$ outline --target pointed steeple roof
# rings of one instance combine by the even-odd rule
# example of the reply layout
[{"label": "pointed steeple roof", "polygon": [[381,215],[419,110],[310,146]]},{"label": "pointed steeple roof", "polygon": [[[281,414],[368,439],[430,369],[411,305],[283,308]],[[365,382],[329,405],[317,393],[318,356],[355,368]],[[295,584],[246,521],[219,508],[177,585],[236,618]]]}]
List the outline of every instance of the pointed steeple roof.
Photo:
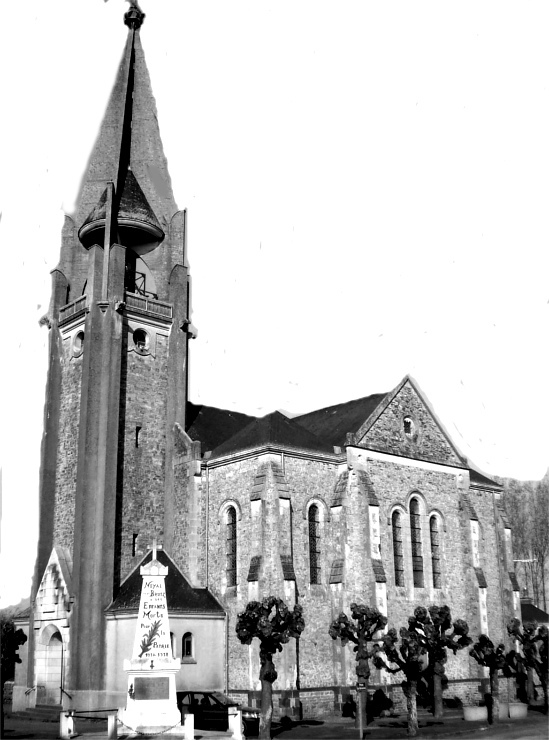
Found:
[{"label": "pointed steeple roof", "polygon": [[103,196],[108,183],[113,182],[115,186],[115,206],[124,206],[119,215],[142,222],[153,230],[165,232],[173,215],[177,210],[159,131],[156,106],[140,38],[139,28],[144,16],[134,2],[125,17],[125,22],[129,29],[127,41],[120,66],[95,145],[90,157],[77,202],[76,225],[80,227],[97,219],[97,215],[105,211]]}]

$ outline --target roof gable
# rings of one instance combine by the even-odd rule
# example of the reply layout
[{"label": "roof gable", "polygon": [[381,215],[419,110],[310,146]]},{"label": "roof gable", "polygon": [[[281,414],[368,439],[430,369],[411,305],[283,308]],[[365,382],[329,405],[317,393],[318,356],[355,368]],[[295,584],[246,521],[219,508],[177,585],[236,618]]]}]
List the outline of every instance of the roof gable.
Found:
[{"label": "roof gable", "polygon": [[[222,606],[207,588],[193,588],[188,581],[165,551],[158,549],[156,558],[162,565],[169,567],[165,582],[168,613],[204,613],[225,614]],[[142,577],[140,573],[140,567],[152,560],[152,550],[143,559],[122,583],[117,595],[107,610],[108,612],[121,611],[138,611],[139,607],[142,587]]]},{"label": "roof gable", "polygon": [[[427,399],[410,376],[406,376],[391,394],[387,395],[356,433],[355,441],[358,446],[390,454],[459,467],[467,467],[466,461],[435,414]],[[411,420],[405,425],[404,419]]]}]

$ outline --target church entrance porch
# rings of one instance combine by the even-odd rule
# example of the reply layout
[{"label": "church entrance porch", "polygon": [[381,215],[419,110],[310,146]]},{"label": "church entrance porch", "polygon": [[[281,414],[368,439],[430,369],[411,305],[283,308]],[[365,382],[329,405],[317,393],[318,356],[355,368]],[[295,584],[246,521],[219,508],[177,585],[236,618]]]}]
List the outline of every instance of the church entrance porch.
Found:
[{"label": "church entrance porch", "polygon": [[47,704],[54,705],[61,704],[62,700],[63,675],[64,671],[64,648],[61,634],[55,625],[49,625],[43,632],[38,642],[35,663],[36,670],[37,704]]}]

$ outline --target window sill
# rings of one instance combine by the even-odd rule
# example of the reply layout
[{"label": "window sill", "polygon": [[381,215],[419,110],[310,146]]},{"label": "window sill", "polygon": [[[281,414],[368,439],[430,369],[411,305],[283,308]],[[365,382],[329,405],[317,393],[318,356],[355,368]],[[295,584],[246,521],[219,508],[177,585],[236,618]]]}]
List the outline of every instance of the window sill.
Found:
[{"label": "window sill", "polygon": [[186,656],[188,657],[183,657],[181,660],[181,664],[195,664],[198,662],[192,657],[190,657]]}]

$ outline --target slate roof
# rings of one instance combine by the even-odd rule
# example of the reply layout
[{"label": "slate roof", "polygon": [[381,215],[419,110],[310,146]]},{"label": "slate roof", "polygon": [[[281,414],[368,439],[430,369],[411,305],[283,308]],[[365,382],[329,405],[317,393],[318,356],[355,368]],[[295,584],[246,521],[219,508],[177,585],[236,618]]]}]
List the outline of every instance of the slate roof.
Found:
[{"label": "slate roof", "polygon": [[341,506],[345,495],[349,476],[349,470],[345,470],[340,473],[335,483],[334,492],[331,504],[332,507]]},{"label": "slate roof", "polygon": [[251,501],[260,500],[265,489],[268,472],[269,468],[272,472],[277,493],[279,499],[291,499],[290,490],[283,473],[282,468],[279,464],[274,461],[269,461],[260,465],[254,478],[254,482],[250,499]]},{"label": "slate roof", "polygon": [[207,451],[212,451],[224,442],[229,439],[256,418],[245,414],[209,406],[194,404],[188,401],[186,409],[186,431],[193,441],[201,441],[202,455]]},{"label": "slate roof", "polygon": [[482,485],[487,485],[493,487],[501,488],[501,486],[495,481],[482,474],[476,470],[470,467],[470,478],[471,484]]},{"label": "slate roof", "polygon": [[275,411],[259,419],[254,419],[246,426],[213,450],[212,457],[217,457],[239,451],[269,444],[315,451],[333,452],[333,446],[320,440],[313,434],[279,412]]},{"label": "slate roof", "polygon": [[366,471],[358,470],[356,472],[358,488],[361,493],[367,497],[370,506],[379,506],[379,501],[378,499],[372,483]]},{"label": "slate roof", "polygon": [[487,582],[484,574],[482,568],[478,567],[474,567],[475,573],[476,573],[477,581],[479,588],[487,588]]},{"label": "slate roof", "polygon": [[387,579],[384,571],[384,567],[381,559],[376,559],[372,558],[372,565],[376,583],[386,583]]},{"label": "slate roof", "polygon": [[330,584],[343,582],[344,564],[344,558],[336,558],[332,563],[330,577]]},{"label": "slate roof", "polygon": [[469,496],[468,492],[462,491],[461,494],[461,501],[462,507],[468,516],[469,519],[478,521],[478,516]]},{"label": "slate roof", "polygon": [[498,500],[497,503],[497,507],[501,517],[504,527],[508,529],[511,527],[506,509],[504,504],[502,500]]},{"label": "slate roof", "polygon": [[256,555],[251,557],[247,581],[248,580],[250,582],[259,580],[259,573],[261,565],[262,560],[262,556]]},{"label": "slate roof", "polygon": [[287,555],[281,554],[280,556],[283,575],[284,580],[291,580],[295,581],[296,579],[293,561],[291,555]]},{"label": "slate roof", "polygon": [[513,587],[513,591],[520,591],[520,587],[515,573],[514,571],[510,571],[508,574],[512,585]]},{"label": "slate roof", "polygon": [[[157,559],[162,565],[168,567],[168,573],[165,580],[168,613],[202,613],[224,614],[224,610],[220,604],[207,588],[193,588],[164,550],[157,550]],[[117,595],[107,610],[108,612],[138,610],[139,608],[143,577],[140,574],[140,566],[150,562],[152,558],[152,551],[150,551],[123,582]]]},{"label": "slate roof", "polygon": [[536,606],[532,602],[532,598],[521,599],[521,612],[522,622],[536,622],[539,624],[549,624],[549,614]]},{"label": "slate roof", "polygon": [[367,419],[387,395],[387,392],[368,396],[314,411],[296,417],[292,420],[315,435],[327,445],[343,447],[345,445],[347,432],[356,433]]}]

